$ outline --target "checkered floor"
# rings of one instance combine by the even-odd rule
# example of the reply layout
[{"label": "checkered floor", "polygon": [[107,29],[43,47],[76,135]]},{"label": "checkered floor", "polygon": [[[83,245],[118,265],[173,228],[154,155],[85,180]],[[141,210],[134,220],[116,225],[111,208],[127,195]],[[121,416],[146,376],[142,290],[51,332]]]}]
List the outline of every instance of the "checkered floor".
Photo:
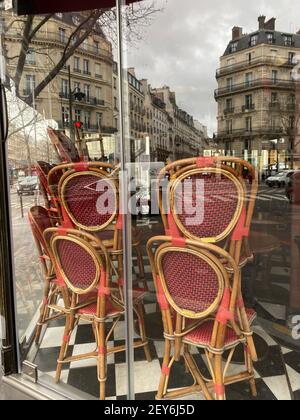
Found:
[{"label": "checkered floor", "polygon": [[[300,344],[286,348],[286,339],[281,339],[279,326],[283,326],[286,318],[286,308],[283,302],[273,304],[262,299],[258,301],[256,307],[259,317],[254,329],[268,344],[268,351],[264,358],[255,364],[256,381],[258,392],[257,400],[283,400],[300,399]],[[156,394],[160,376],[164,347],[163,341],[151,341],[150,345],[153,361],[149,364],[145,359],[143,349],[135,349],[135,363],[134,370],[136,399],[153,400]],[[66,383],[97,398],[99,394],[99,388],[95,360],[86,360],[63,366],[62,382]],[[62,320],[49,325],[34,363],[38,365],[40,371],[54,377],[56,368],[56,363],[64,330]],[[126,399],[126,376],[127,372],[124,353],[109,356],[108,361],[107,399]],[[75,330],[70,342],[69,355],[75,355],[96,350],[91,326],[87,324],[80,324]],[[175,363],[172,372],[169,385],[169,389],[174,389],[192,384],[191,376],[186,373],[183,363]],[[273,254],[272,276],[276,281],[276,285],[284,290],[288,289],[289,269],[282,269],[282,262],[279,255]],[[233,385],[227,387],[227,399],[232,400],[251,400],[250,389],[246,382]],[[113,345],[124,344],[124,322],[120,322],[111,339]],[[150,292],[145,305],[146,317],[155,312],[157,307],[154,301],[154,294]],[[139,221],[139,225],[145,228],[149,227],[149,236],[155,234],[158,227],[155,218],[151,221]],[[198,350],[194,348],[193,355],[204,374],[207,370],[203,357]],[[151,278],[150,267],[145,257],[146,275],[151,286]],[[240,371],[241,365],[232,365],[229,375]],[[202,395],[192,395],[190,399],[202,399]],[[266,331],[271,332],[270,336]]]}]

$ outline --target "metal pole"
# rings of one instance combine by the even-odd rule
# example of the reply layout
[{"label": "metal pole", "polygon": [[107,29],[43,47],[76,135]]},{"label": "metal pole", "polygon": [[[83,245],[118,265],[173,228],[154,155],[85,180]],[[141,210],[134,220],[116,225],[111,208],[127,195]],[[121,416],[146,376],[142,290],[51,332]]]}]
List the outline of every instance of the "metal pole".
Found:
[{"label": "metal pole", "polygon": [[69,115],[70,133],[70,137],[73,142],[75,142],[75,139],[73,127],[73,111],[72,94],[71,75],[71,68],[69,64],[68,67],[68,74],[69,100]]},{"label": "metal pole", "polygon": [[134,323],[133,310],[132,281],[132,246],[131,215],[128,211],[128,205],[130,197],[128,173],[127,172],[127,164],[130,163],[130,145],[128,148],[128,138],[126,142],[126,121],[127,115],[125,109],[125,76],[123,67],[124,65],[122,28],[123,26],[122,7],[125,3],[124,0],[116,0],[117,14],[118,50],[119,96],[120,124],[120,151],[121,171],[120,180],[121,200],[120,207],[124,214],[123,239],[123,250],[124,290],[125,305],[126,351],[126,364],[128,383],[127,398],[132,401],[135,397],[134,386],[134,353],[133,344],[134,340],[133,327]]}]

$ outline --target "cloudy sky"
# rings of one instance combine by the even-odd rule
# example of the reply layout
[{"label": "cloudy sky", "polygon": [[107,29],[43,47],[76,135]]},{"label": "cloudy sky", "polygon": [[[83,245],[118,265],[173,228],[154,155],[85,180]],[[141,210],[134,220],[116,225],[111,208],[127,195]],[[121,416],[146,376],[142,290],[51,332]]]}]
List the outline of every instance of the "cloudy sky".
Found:
[{"label": "cloudy sky", "polygon": [[296,0],[205,0],[155,0],[158,6],[164,6],[163,12],[158,14],[152,24],[147,28],[142,40],[135,48],[131,48],[128,57],[128,66],[136,66],[137,78],[148,78],[152,86],[169,85],[177,94],[177,101],[179,105],[208,126],[210,135],[216,128],[216,105],[213,94],[216,87],[215,71],[218,67],[219,57],[224,53],[226,46],[231,38],[231,30],[234,25],[242,26],[245,32],[251,32],[257,30],[257,17],[263,13],[268,18],[277,17],[277,29],[288,32],[293,32],[300,29],[300,2]]}]

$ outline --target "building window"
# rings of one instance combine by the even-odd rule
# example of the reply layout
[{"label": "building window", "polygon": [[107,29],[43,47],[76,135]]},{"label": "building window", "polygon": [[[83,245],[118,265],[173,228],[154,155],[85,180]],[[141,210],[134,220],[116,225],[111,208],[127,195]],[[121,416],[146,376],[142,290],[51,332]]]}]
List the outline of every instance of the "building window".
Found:
[{"label": "building window", "polygon": [[118,110],[118,101],[116,97],[114,97],[114,109],[117,110]]},{"label": "building window", "polygon": [[245,106],[246,110],[250,110],[253,109],[253,99],[252,95],[246,95],[245,98]]},{"label": "building window", "polygon": [[25,78],[25,90],[24,94],[26,95],[30,95],[35,89],[36,85],[36,80],[35,75],[26,75]]},{"label": "building window", "polygon": [[228,78],[226,82],[227,88],[230,92],[231,91],[233,86],[233,78]]},{"label": "building window", "polygon": [[258,36],[257,34],[252,36],[251,35],[250,42],[250,46],[252,46],[252,47],[257,45],[258,41]]},{"label": "building window", "polygon": [[297,64],[296,61],[296,54],[293,52],[289,52],[288,57],[288,63],[289,65],[293,65]]},{"label": "building window", "polygon": [[96,87],[96,98],[97,100],[101,100],[102,98],[102,88],[100,87]]},{"label": "building window", "polygon": [[283,35],[283,39],[284,39],[285,46],[293,46],[293,39],[292,35]]},{"label": "building window", "polygon": [[276,92],[272,92],[271,95],[271,103],[273,104],[277,104],[278,102],[278,93]]},{"label": "building window", "polygon": [[87,51],[89,46],[88,41],[88,39],[85,39],[83,42],[82,47],[83,45],[83,49]]},{"label": "building window", "polygon": [[75,109],[75,120],[76,122],[80,122],[81,120],[81,110],[79,109]]},{"label": "building window", "polygon": [[74,90],[75,92],[79,92],[80,90],[80,83],[78,82],[74,82],[73,87],[74,85]]},{"label": "building window", "polygon": [[36,63],[36,55],[34,50],[32,49],[31,49],[27,52],[26,57],[26,64],[29,65],[35,65]]},{"label": "building window", "polygon": [[276,70],[272,70],[272,81],[273,83],[277,83],[278,79],[278,71]]},{"label": "building window", "polygon": [[245,81],[246,87],[250,87],[252,84],[253,78],[253,74],[252,72],[250,73],[246,73],[245,77]]},{"label": "building window", "polygon": [[66,29],[60,27],[59,30],[59,41],[63,43],[65,43],[67,38],[66,37]]},{"label": "building window", "polygon": [[233,121],[231,120],[227,120],[226,123],[226,130],[227,134],[232,134],[233,130]]},{"label": "building window", "polygon": [[252,117],[246,117],[246,131],[248,132],[252,132]]},{"label": "building window", "polygon": [[230,97],[230,99],[226,99],[226,107],[225,111],[228,112],[232,112],[233,110],[233,101]]},{"label": "building window", "polygon": [[63,127],[68,125],[69,123],[69,108],[63,106],[62,109],[62,121]]},{"label": "building window", "polygon": [[90,100],[90,85],[86,84],[84,86],[84,92],[86,101],[89,102]]},{"label": "building window", "polygon": [[103,114],[101,113],[96,113],[96,119],[97,129],[101,130],[102,126],[102,122]]},{"label": "building window", "polygon": [[273,44],[275,43],[275,39],[273,33],[268,33],[267,35],[267,39],[269,44]]},{"label": "building window", "polygon": [[67,79],[62,79],[61,82],[61,92],[64,97],[68,97],[69,89],[69,84]]},{"label": "building window", "polygon": [[98,78],[102,78],[101,65],[102,64],[96,63],[95,66],[95,77]]},{"label": "building window", "polygon": [[74,57],[74,71],[78,73],[81,71],[80,68],[80,58],[78,57]]},{"label": "building window", "polygon": [[83,61],[83,73],[86,75],[90,75],[90,64],[89,60],[85,59]]},{"label": "building window", "polygon": [[233,42],[232,44],[231,42],[230,48],[230,52],[233,53],[237,52],[238,46],[238,42]]},{"label": "building window", "polygon": [[94,53],[97,54],[99,53],[99,43],[98,41],[94,41],[93,45]]},{"label": "building window", "polygon": [[85,111],[84,116],[84,123],[85,129],[90,129],[91,127],[91,113],[89,111]]}]

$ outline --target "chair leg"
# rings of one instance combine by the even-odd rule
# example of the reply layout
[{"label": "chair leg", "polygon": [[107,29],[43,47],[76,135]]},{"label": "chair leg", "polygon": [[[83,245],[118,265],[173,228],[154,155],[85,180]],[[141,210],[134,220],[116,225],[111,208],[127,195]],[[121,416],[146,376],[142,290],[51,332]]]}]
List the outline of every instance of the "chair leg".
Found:
[{"label": "chair leg", "polygon": [[100,400],[105,400],[106,396],[107,364],[107,349],[105,335],[105,322],[99,322],[97,326],[97,334],[98,356],[98,363],[97,367],[98,371],[98,378],[100,386],[100,391],[99,396]]},{"label": "chair leg", "polygon": [[225,400],[225,389],[223,377],[223,371],[222,354],[219,354],[215,356],[215,389],[216,399],[221,401]]},{"label": "chair leg", "polygon": [[159,400],[163,399],[164,395],[165,395],[168,382],[170,373],[168,372],[171,356],[171,344],[170,340],[166,339],[165,344],[165,352],[163,362],[163,367],[162,369],[160,381],[157,394],[156,399]]},{"label": "chair leg", "polygon": [[68,350],[70,338],[74,327],[75,318],[73,314],[69,314],[66,318],[66,322],[63,340],[58,360],[57,365],[56,375],[55,380],[57,384],[60,380],[62,371],[63,362],[66,357],[67,352]]},{"label": "chair leg", "polygon": [[136,306],[136,312],[138,319],[141,338],[144,343],[144,350],[146,358],[149,363],[152,362],[152,358],[146,334],[145,324],[144,317],[144,313],[143,306],[142,302],[139,302]]},{"label": "chair leg", "polygon": [[144,265],[143,258],[140,246],[140,244],[136,246],[136,249],[137,259],[139,270],[139,275],[145,289],[146,290],[148,291],[149,289],[145,274],[145,270]]},{"label": "chair leg", "polygon": [[48,301],[50,290],[50,282],[46,280],[46,283],[44,291],[44,296],[42,306],[41,308],[39,320],[36,327],[35,342],[37,344],[39,344],[42,328],[45,323],[46,318],[47,320],[48,306]]},{"label": "chair leg", "polygon": [[257,392],[256,382],[254,376],[254,374],[253,361],[250,353],[249,352],[247,346],[245,349],[245,354],[246,368],[249,374],[253,376],[249,381],[251,393],[253,397],[257,397],[258,393]]}]

